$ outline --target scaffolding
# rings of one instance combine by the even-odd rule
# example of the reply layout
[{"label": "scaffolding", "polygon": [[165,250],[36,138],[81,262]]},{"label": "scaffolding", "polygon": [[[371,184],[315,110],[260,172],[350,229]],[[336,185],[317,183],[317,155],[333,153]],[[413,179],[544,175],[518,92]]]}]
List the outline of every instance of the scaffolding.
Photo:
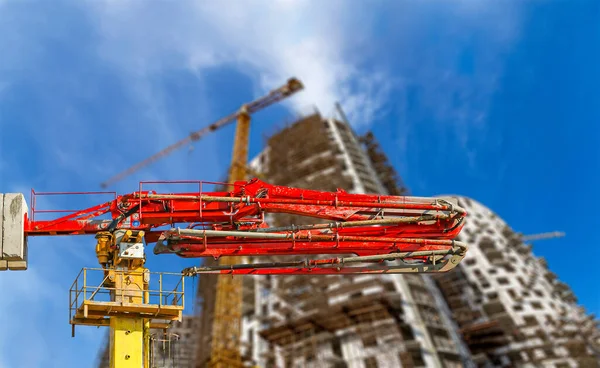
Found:
[{"label": "scaffolding", "polygon": [[[318,112],[303,118],[295,124],[286,127],[269,138],[267,143],[270,152],[277,153],[268,155],[268,160],[264,174],[268,177],[270,182],[284,185],[328,191],[334,191],[338,188],[347,188],[352,186],[352,180],[346,175],[328,175],[326,171],[341,173],[345,169],[343,161],[340,157],[341,152],[339,148],[332,144],[325,122]],[[325,175],[328,180],[322,180]]]},{"label": "scaffolding", "polygon": [[409,191],[396,171],[381,148],[373,133],[370,131],[360,137],[360,142],[366,147],[366,151],[378,174],[385,188],[390,195],[408,195]]},{"label": "scaffolding", "polygon": [[[359,366],[374,367],[420,367],[432,364],[431,355],[440,355],[438,360],[448,367],[462,367],[456,345],[448,336],[447,327],[440,315],[435,296],[431,294],[420,275],[408,278],[410,284],[407,289],[411,299],[403,300],[402,278],[383,276],[343,276],[332,275],[319,277],[299,276],[257,277],[259,288],[256,293],[268,292],[269,296],[258,296],[254,318],[260,326],[258,335],[266,346],[256,348],[265,367],[319,367],[323,366],[344,367],[360,361]],[[375,167],[369,155],[349,125],[341,121],[324,118],[316,112],[276,131],[267,141],[267,148],[253,161],[254,169],[264,174],[269,181],[280,185],[299,186],[311,189],[334,191],[339,188],[349,191],[388,193],[380,181],[381,165]],[[305,219],[289,215],[276,214],[267,219],[272,226],[301,225]],[[415,329],[413,315],[428,312],[426,330]],[[430,338],[432,346],[426,346],[427,340],[422,338],[423,334],[439,333],[438,339]],[[420,303],[413,303],[413,292]],[[409,307],[410,313],[403,309],[402,303]]]},{"label": "scaffolding", "polygon": [[[211,358],[212,327],[212,323],[214,316],[214,309],[218,274],[204,274],[199,277],[198,286],[198,293],[196,301],[196,307],[202,312],[199,316],[199,327],[198,340],[196,345],[197,349],[195,353],[196,358],[195,367],[200,368],[206,367]],[[214,266],[219,263],[212,258],[205,258],[202,263],[207,266]]]},{"label": "scaffolding", "polygon": [[[407,357],[402,331],[406,330],[406,324],[402,317],[402,301],[397,293],[387,292],[376,295],[364,295],[335,304],[327,305],[325,309],[315,304],[300,317],[294,318],[289,317],[260,332],[261,337],[278,350],[283,358],[285,367],[318,367],[328,365],[335,366],[344,366],[345,359],[341,350],[340,340],[352,338],[362,342],[364,351],[371,350],[368,356],[358,354],[354,359],[363,359],[365,362],[376,356],[380,363],[396,363],[401,355],[406,366],[414,366],[410,353]],[[356,290],[361,290],[361,286],[355,285]],[[295,295],[289,295],[290,298],[296,299]],[[273,355],[270,351],[267,355]],[[274,363],[274,357],[270,362]]]},{"label": "scaffolding", "polygon": [[600,360],[600,331],[594,318],[586,315],[584,310],[575,305],[576,299],[567,285],[557,280],[556,275],[548,270],[546,261],[533,255],[530,246],[523,243],[523,239],[490,210],[468,198],[460,198],[458,202],[468,210],[469,216],[461,235],[471,246],[469,254],[460,265],[451,272],[432,276],[443,296],[477,365],[507,367],[527,365],[565,367],[597,367]]}]

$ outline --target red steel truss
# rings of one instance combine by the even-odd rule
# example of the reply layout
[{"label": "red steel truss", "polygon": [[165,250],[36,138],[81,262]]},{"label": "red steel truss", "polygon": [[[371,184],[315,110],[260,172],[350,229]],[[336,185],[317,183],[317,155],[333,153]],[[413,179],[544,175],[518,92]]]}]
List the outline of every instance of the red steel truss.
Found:
[{"label": "red steel truss", "polygon": [[[433,198],[360,194],[351,194],[342,190],[327,192],[271,185],[254,178],[247,182],[236,182],[232,191],[202,192],[203,182],[198,182],[198,192],[160,193],[143,189],[143,182],[137,192],[121,195],[114,194],[114,199],[101,204],[49,220],[35,220],[35,200],[39,193],[32,192],[32,219],[26,219],[26,236],[94,234],[101,231],[113,231],[117,229],[144,230],[146,244],[154,244],[154,254],[174,254],[183,257],[263,256],[334,255],[334,258],[300,260],[193,268],[183,271],[188,274],[204,272],[239,274],[320,274],[377,272],[384,273],[425,272],[443,272],[455,267],[467,251],[466,245],[455,240],[464,225],[466,211],[448,198]],[[315,224],[269,227],[264,216],[271,213],[285,213],[325,220]]]}]

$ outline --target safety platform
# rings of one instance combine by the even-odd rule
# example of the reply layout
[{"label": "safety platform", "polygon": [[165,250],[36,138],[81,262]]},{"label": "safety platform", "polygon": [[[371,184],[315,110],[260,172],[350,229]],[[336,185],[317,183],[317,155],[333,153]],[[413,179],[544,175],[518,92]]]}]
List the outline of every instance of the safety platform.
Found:
[{"label": "safety platform", "polygon": [[[137,273],[148,281],[148,290],[132,290],[131,286],[127,284],[129,278],[136,275],[131,271],[107,270],[99,268],[83,268],[70,288],[69,304],[70,312],[70,322],[74,329],[75,325],[102,326],[110,326],[110,317],[138,317],[150,319],[150,328],[167,328],[172,321],[182,321],[184,305],[184,277],[178,273],[152,272],[146,271]],[[120,284],[128,285],[124,287],[113,286]]]}]

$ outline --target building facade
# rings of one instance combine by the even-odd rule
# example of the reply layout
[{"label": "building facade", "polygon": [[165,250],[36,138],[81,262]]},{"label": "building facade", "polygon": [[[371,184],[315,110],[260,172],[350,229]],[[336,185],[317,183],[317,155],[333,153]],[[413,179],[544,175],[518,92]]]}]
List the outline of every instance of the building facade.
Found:
[{"label": "building facade", "polygon": [[449,307],[478,366],[487,367],[600,367],[600,333],[596,321],[579,306],[573,292],[549,270],[544,259],[533,255],[532,250],[503,220],[485,206],[470,198],[460,197],[459,203],[469,214],[466,224],[459,238],[469,245],[469,251],[459,266],[453,272],[435,275],[435,280]]},{"label": "building facade", "polygon": [[[246,281],[248,302],[254,302],[246,310],[243,322],[245,354],[261,367],[457,367],[468,366],[470,355],[459,336],[441,297],[432,281],[420,275],[379,275],[341,276],[333,275],[323,277],[297,276],[253,277]],[[366,143],[357,136],[348,124],[341,119],[325,118],[316,113],[303,118],[270,137],[266,149],[251,162],[251,168],[264,176],[269,183],[329,191],[341,188],[349,192],[386,194],[394,191],[389,182],[381,180],[385,158],[376,148],[372,135]],[[271,225],[306,223],[307,219],[284,215],[269,218]],[[396,188],[395,195],[403,190]]]}]

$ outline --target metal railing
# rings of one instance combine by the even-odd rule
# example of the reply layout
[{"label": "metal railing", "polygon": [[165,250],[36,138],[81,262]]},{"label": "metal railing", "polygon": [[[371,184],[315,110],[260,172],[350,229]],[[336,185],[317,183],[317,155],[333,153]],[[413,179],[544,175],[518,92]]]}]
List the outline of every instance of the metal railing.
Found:
[{"label": "metal railing", "polygon": [[181,337],[175,333],[155,333],[150,336],[150,368],[163,368],[178,367],[180,366],[181,344]]},{"label": "metal railing", "polygon": [[[239,184],[215,181],[185,180],[173,180],[169,181],[165,180],[154,180],[152,181],[140,181],[138,190],[139,196],[139,202],[140,208],[137,212],[138,218],[141,222],[143,217],[142,204],[143,197],[142,194],[145,191],[151,192],[155,194],[161,194],[172,195],[177,193],[168,191],[174,187],[180,188],[185,187],[189,189],[190,198],[198,198],[198,206],[197,211],[200,219],[203,219],[202,211],[203,207],[202,195],[206,190],[207,187],[212,189],[207,192],[230,191],[234,190],[241,185]],[[165,192],[158,192],[155,190],[159,187],[167,189]],[[173,206],[170,204],[171,211],[173,211]],[[149,186],[154,190],[148,190]],[[216,188],[221,188],[220,190],[216,190]]]},{"label": "metal railing", "polygon": [[[79,198],[97,196],[108,196],[110,201],[117,199],[117,193],[114,191],[99,191],[77,192],[37,192],[33,189],[31,189],[30,200],[31,209],[30,214],[30,221],[36,221],[36,215],[51,214],[60,214],[61,217],[77,213],[82,210],[86,209],[86,206],[81,206],[81,208],[75,209],[39,209],[38,198],[69,196],[76,196]],[[44,218],[43,220],[55,220],[51,219]],[[73,198],[71,202],[75,201]]]},{"label": "metal railing", "polygon": [[[120,277],[124,279],[130,276],[140,276],[145,273],[149,277],[147,290],[132,290],[130,285],[129,288],[105,286],[109,276],[108,270],[100,268],[83,268],[80,272],[71,286],[69,294],[69,311],[70,321],[74,318],[81,306],[87,301],[99,303],[136,304],[184,307],[184,276],[179,273],[111,270],[116,278]],[[143,303],[125,303],[126,298],[137,295]]]}]

